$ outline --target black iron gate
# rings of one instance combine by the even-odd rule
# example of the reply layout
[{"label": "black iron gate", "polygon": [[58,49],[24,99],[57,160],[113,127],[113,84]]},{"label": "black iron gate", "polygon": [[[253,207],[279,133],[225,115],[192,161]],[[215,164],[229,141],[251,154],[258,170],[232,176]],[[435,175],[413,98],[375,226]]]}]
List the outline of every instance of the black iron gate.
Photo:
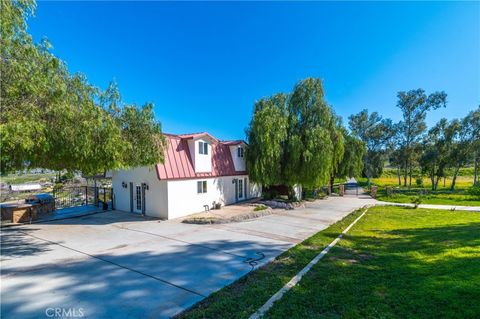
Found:
[{"label": "black iron gate", "polygon": [[358,183],[355,183],[351,182],[349,183],[345,183],[343,184],[345,189],[345,194],[348,195],[353,195],[358,196],[359,194],[359,187]]},{"label": "black iron gate", "polygon": [[53,196],[55,200],[55,208],[58,209],[87,205],[91,205],[106,209],[113,209],[113,189],[109,187],[81,186],[70,186],[59,188],[53,190]]}]

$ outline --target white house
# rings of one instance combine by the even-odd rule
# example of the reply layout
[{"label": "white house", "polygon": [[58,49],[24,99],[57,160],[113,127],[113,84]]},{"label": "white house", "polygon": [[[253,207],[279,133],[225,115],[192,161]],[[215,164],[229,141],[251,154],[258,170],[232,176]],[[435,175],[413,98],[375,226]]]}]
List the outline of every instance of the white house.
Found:
[{"label": "white house", "polygon": [[180,135],[164,134],[168,145],[165,155],[165,163],[147,167],[142,167],[126,170],[115,171],[112,175],[112,182],[115,208],[119,210],[134,212],[165,219],[171,219],[203,211],[207,208],[211,209],[217,204],[226,205],[261,196],[261,191],[260,187],[250,182],[247,174],[244,155],[246,143],[240,140],[234,141],[220,141],[206,133]]}]

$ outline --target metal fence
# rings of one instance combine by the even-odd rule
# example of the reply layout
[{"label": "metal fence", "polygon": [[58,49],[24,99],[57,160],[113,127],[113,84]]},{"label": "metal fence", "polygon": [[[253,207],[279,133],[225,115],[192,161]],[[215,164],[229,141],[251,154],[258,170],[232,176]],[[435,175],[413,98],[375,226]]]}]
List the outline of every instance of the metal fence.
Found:
[{"label": "metal fence", "polygon": [[106,209],[112,208],[112,195],[113,193],[112,188],[89,186],[71,186],[52,190],[55,201],[55,208],[58,209],[87,205],[92,205]]}]

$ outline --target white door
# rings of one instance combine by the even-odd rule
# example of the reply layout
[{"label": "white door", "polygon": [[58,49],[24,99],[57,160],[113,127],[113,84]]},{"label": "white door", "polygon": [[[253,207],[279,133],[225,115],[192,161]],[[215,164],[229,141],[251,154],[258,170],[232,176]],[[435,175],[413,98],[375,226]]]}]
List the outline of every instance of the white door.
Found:
[{"label": "white door", "polygon": [[135,189],[134,198],[134,204],[133,206],[134,212],[138,213],[142,213],[142,189],[141,185],[136,185]]}]

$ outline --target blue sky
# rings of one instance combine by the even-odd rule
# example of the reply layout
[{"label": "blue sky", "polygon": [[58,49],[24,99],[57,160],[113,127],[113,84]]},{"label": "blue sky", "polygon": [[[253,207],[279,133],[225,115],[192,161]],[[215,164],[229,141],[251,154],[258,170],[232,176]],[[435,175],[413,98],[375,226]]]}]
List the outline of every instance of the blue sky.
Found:
[{"label": "blue sky", "polygon": [[115,77],[125,102],[141,104],[154,101],[156,117],[162,122],[164,132],[175,133],[207,131],[222,139],[245,138],[244,131],[250,120],[254,101],[277,92],[289,92],[298,80],[308,77],[318,77],[323,79],[328,101],[346,123],[348,116],[366,108],[398,121],[401,115],[395,106],[397,91],[422,88],[429,92],[442,89],[448,93],[448,108],[431,112],[426,120],[432,124],[442,117],[453,118],[463,116],[480,104],[480,3],[418,2],[393,3],[389,2],[316,2],[291,3],[283,2],[194,2],[38,2],[36,17],[29,20],[30,31],[37,41],[45,35],[53,45],[53,53],[67,62],[70,71],[84,73],[92,84],[104,88]]}]

